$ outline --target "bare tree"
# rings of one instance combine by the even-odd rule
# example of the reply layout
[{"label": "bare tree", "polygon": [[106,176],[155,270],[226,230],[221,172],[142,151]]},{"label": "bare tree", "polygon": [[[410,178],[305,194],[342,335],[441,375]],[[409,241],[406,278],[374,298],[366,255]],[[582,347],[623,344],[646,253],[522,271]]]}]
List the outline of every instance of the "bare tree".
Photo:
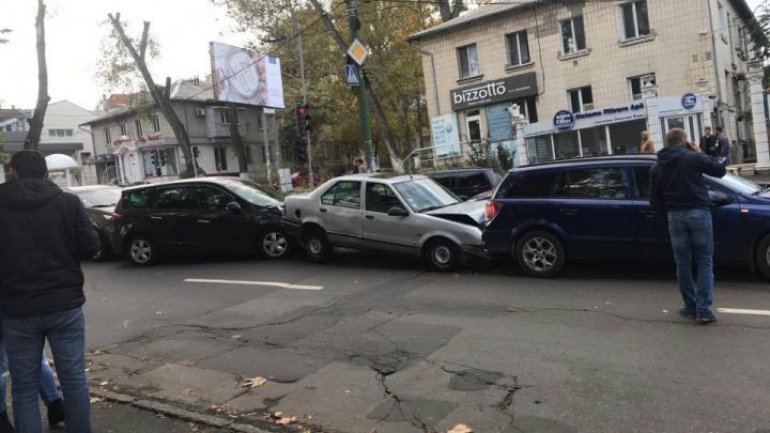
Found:
[{"label": "bare tree", "polygon": [[155,83],[150,73],[145,60],[148,44],[148,38],[150,22],[145,21],[141,40],[138,47],[134,45],[133,41],[127,36],[123,25],[120,19],[120,13],[107,15],[110,21],[133,60],[136,67],[139,71],[154,101],[170,126],[182,150],[185,162],[185,170],[182,172],[191,176],[194,171],[193,159],[190,141],[185,126],[180,120],[169,101],[168,94],[164,94],[161,90]]},{"label": "bare tree", "polygon": [[37,44],[36,42],[38,65],[38,98],[32,119],[29,119],[30,129],[24,143],[24,149],[37,150],[38,148],[47,106],[50,99],[48,92],[48,82],[47,67],[45,47],[45,23],[44,23],[46,7],[43,0],[38,0],[38,11],[35,23]]},{"label": "bare tree", "polygon": [[461,12],[467,10],[467,6],[465,4],[463,0],[438,0],[438,7],[441,17],[442,21],[445,22],[458,17]]}]

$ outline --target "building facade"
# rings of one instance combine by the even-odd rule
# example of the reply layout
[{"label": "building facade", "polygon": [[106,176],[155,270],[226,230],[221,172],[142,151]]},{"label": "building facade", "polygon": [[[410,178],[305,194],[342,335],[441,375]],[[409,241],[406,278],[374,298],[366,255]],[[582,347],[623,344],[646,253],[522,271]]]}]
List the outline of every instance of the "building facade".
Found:
[{"label": "building facade", "polygon": [[[613,2],[583,1],[528,1],[485,4],[462,16],[409,37],[423,55],[423,68],[436,157],[466,153],[468,144],[486,140],[503,143],[526,155],[529,162],[563,158],[635,152],[641,142],[641,132],[648,129],[659,150],[668,129],[681,126],[696,141],[706,126],[721,125],[736,145],[744,144],[745,159],[769,163],[766,134],[756,140],[755,120],[765,126],[764,109],[757,113],[757,89],[761,94],[761,82],[751,85],[749,65],[757,57],[747,26],[754,17],[744,0],[633,0]],[[521,128],[511,128],[511,118],[517,112],[525,119]]]},{"label": "building facade", "polygon": [[[95,152],[94,160],[100,174],[100,182],[108,183],[132,184],[142,182],[157,182],[176,179],[185,166],[184,156],[170,125],[156,107],[149,104],[148,108],[138,109],[128,106],[113,108],[100,116],[85,123],[89,127],[94,138]],[[195,167],[208,175],[237,175],[239,171],[237,151],[231,139],[229,107],[214,100],[211,83],[190,80],[173,83],[170,95],[170,102],[179,119],[185,127],[191,143]],[[265,144],[275,140],[275,115],[265,108],[249,106],[238,106],[238,128],[244,142],[249,176],[260,181],[268,180],[268,167],[281,165],[281,157],[278,146]]]}]

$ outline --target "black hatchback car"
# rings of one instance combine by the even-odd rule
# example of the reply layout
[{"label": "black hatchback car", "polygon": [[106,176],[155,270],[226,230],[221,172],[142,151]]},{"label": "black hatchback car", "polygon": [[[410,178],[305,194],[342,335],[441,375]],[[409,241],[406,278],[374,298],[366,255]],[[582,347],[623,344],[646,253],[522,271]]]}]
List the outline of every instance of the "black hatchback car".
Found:
[{"label": "black hatchback car", "polygon": [[291,245],[281,226],[282,206],[277,195],[250,181],[232,177],[199,178],[160,184],[144,185],[124,189],[120,200],[115,209],[112,219],[115,225],[112,238],[113,249],[119,253],[125,253],[132,264],[142,266],[153,264],[162,256],[193,254],[210,254],[257,253],[265,258],[274,259],[283,258],[289,254]]},{"label": "black hatchback car", "polygon": [[446,170],[427,173],[424,174],[449,190],[464,201],[483,193],[489,193],[490,197],[493,189],[502,181],[503,176],[495,170],[491,168],[470,168],[466,169]]}]

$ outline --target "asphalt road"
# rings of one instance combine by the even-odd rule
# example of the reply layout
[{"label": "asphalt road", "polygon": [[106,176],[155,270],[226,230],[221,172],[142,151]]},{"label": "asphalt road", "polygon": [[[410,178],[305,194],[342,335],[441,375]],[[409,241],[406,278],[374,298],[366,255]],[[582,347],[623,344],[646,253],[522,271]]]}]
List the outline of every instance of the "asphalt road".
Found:
[{"label": "asphalt road", "polygon": [[[164,262],[150,268],[132,268],[122,261],[86,264],[87,332],[93,386],[259,425],[279,420],[334,432],[444,432],[461,423],[477,432],[770,432],[770,283],[741,269],[717,270],[716,306],[724,309],[717,324],[702,326],[677,316],[679,300],[671,267],[641,263],[572,265],[561,278],[550,280],[527,279],[509,263],[487,270],[440,274],[404,259],[341,250],[328,265],[309,264],[300,258],[279,262],[242,258],[202,258]],[[248,378],[265,378],[266,383],[244,387]]]}]

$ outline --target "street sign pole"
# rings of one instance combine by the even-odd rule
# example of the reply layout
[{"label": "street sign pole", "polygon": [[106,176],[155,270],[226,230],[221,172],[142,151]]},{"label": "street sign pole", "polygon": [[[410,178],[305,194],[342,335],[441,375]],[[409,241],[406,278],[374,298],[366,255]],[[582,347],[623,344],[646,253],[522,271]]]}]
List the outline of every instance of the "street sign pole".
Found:
[{"label": "street sign pole", "polygon": [[[359,84],[358,87],[358,98],[360,125],[364,151],[366,156],[367,170],[371,170],[374,160],[374,153],[369,118],[369,111],[366,86],[362,67],[358,67],[357,72]],[[355,7],[352,0],[346,0],[347,9],[347,13],[350,29],[350,38],[352,44],[357,38],[359,24]]]},{"label": "street sign pole", "polygon": [[[297,42],[299,54],[300,66],[302,89],[303,105],[307,107],[307,89],[305,73],[304,54],[302,43],[302,34],[296,20],[294,20],[294,27],[297,38]],[[314,189],[314,178],[312,164],[312,159],[311,136],[310,131],[306,129],[305,134],[306,152],[308,164],[309,179],[308,184],[310,190]],[[299,135],[303,131],[297,131]]]}]

